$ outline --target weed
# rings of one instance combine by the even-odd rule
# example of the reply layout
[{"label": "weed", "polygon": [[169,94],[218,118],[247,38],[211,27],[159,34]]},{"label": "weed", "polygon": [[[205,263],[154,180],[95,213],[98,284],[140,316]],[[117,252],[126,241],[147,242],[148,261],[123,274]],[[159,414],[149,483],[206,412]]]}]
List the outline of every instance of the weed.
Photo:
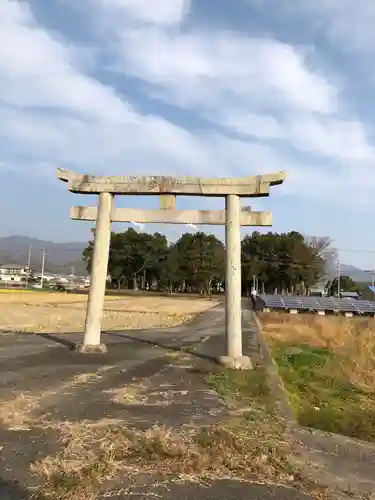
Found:
[{"label": "weed", "polygon": [[263,316],[264,333],[271,347],[299,422],[303,425],[362,439],[375,441],[375,393],[370,384],[374,382],[375,358],[375,341],[369,334],[369,327],[373,325],[372,320],[351,321],[345,318],[319,318],[315,316],[303,316],[291,319],[280,315]]},{"label": "weed", "polygon": [[93,499],[99,492],[102,484],[122,473],[127,475],[153,472],[165,476],[172,474],[211,478],[228,477],[232,476],[284,481],[294,481],[293,468],[289,459],[289,443],[283,440],[281,428],[274,426],[272,437],[267,425],[261,426],[258,418],[256,423],[243,420],[236,420],[207,428],[185,429],[174,430],[158,427],[141,432],[117,427],[105,430],[97,429],[94,435],[69,436],[66,447],[60,455],[43,459],[33,466],[32,471],[42,479],[42,484],[35,498],[50,500]]},{"label": "weed", "polygon": [[207,427],[195,427],[187,426],[175,429],[156,427],[143,431],[132,430],[118,424],[100,428],[86,427],[65,429],[64,450],[56,456],[48,457],[34,464],[32,469],[42,482],[37,494],[37,500],[94,500],[107,481],[125,474],[129,477],[145,473],[155,473],[162,476],[194,477],[200,480],[206,480],[231,477],[283,482],[292,485],[298,476],[292,457],[295,451],[293,443],[284,437],[284,428],[281,422],[266,410],[269,393],[266,373],[260,369],[249,372],[226,370],[215,371],[204,376],[208,384],[222,395],[224,400],[237,405],[246,404],[247,411],[239,414],[230,413],[227,419],[219,424]]},{"label": "weed", "polygon": [[217,372],[211,372],[205,376],[206,383],[225,399],[235,403],[252,403],[257,402],[266,405],[270,405],[270,392],[267,373],[262,367],[257,369],[249,371],[245,370],[224,370]]}]

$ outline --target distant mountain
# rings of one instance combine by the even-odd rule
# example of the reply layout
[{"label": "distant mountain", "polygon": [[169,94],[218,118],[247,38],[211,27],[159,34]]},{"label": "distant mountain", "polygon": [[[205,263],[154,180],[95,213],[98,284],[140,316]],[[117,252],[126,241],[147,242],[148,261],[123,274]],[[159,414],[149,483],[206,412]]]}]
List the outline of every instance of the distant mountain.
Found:
[{"label": "distant mountain", "polygon": [[364,283],[368,283],[372,281],[372,274],[354,266],[342,264],[341,267],[341,275],[345,275],[348,276],[356,282]]},{"label": "distant mountain", "polygon": [[82,253],[87,244],[86,242],[75,242],[59,243],[47,241],[21,236],[10,236],[8,237],[0,238],[0,265],[8,265],[13,264],[26,266],[28,262],[29,249],[31,245],[31,268],[35,271],[41,270],[43,249],[46,250],[45,268],[46,272],[66,274],[71,274],[73,267],[76,275],[86,275],[87,273],[84,265],[82,261]]},{"label": "distant mountain", "polygon": [[[42,252],[44,248],[46,252],[45,271],[64,274],[70,274],[74,266],[76,275],[86,275],[87,272],[82,261],[82,253],[87,244],[86,242],[75,242],[59,243],[31,238],[18,235],[0,238],[0,265],[6,264],[27,265],[30,244],[31,246],[31,268],[36,271],[41,270]],[[354,266],[341,264],[341,274],[349,276],[356,282],[371,282],[372,275]],[[333,268],[329,274],[333,276],[337,271]]]}]

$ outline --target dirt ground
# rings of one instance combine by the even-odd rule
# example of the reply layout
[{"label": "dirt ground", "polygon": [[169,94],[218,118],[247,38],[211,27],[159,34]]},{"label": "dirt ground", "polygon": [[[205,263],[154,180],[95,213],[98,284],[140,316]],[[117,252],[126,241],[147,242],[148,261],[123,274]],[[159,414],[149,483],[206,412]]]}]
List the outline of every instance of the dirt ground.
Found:
[{"label": "dirt ground", "polygon": [[[77,332],[83,332],[87,299],[87,295],[79,295],[59,293],[27,292],[16,292],[0,293],[0,330],[14,332],[46,332],[50,333]],[[151,296],[106,296],[105,304],[103,330],[115,330],[157,328],[162,328],[174,326],[189,320],[195,315],[216,305],[218,301],[205,299]]]}]

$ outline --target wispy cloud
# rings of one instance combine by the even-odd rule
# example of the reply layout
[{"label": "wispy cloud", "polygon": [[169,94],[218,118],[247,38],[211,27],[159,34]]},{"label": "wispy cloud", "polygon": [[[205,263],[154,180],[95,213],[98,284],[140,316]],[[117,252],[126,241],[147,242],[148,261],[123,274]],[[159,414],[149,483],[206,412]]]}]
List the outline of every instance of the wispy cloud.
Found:
[{"label": "wispy cloud", "polygon": [[[329,39],[335,43],[340,44],[340,50],[351,52],[353,51],[363,53],[375,51],[375,33],[374,29],[375,17],[375,4],[367,0],[359,0],[355,2],[348,0],[299,0],[293,3],[294,14],[304,15],[312,18],[317,29],[326,34]],[[286,6],[286,2],[284,2],[284,9]],[[288,9],[290,13],[290,3]]]},{"label": "wispy cloud", "polygon": [[174,26],[180,23],[189,12],[190,8],[190,0],[164,0],[160,2],[145,0],[94,0],[97,4],[103,8],[109,19],[128,23],[136,21],[157,25],[166,26]]},{"label": "wispy cloud", "polygon": [[351,0],[296,0],[292,2],[285,0],[242,0],[243,4],[253,8],[260,13],[267,9],[271,16],[275,17],[288,26],[294,22],[303,23],[304,27],[315,36],[325,37],[329,41],[337,46],[340,52],[355,53],[360,56],[367,56],[375,51],[375,33],[373,28],[375,21],[375,4],[367,0],[359,0],[355,2]]},{"label": "wispy cloud", "polygon": [[[339,88],[321,69],[311,66],[306,50],[271,36],[253,36],[229,27],[226,31],[189,24],[189,1],[109,0],[82,1],[77,8],[97,36],[97,45],[108,63],[105,67],[90,54],[89,72],[84,49],[60,33],[52,32],[37,22],[29,4],[9,0],[3,0],[0,4],[0,128],[1,162],[31,170],[33,165],[43,165],[41,173],[57,164],[71,166],[80,171],[111,173],[143,173],[217,175],[248,175],[283,169],[290,171],[288,184],[280,193],[300,192],[305,196],[317,198],[323,196],[331,202],[331,189],[348,189],[355,182],[366,190],[374,177],[374,149],[366,123],[345,107],[345,101]],[[123,79],[137,89],[137,98],[130,99],[124,92]],[[109,67],[115,68],[111,85],[104,83],[103,70]],[[144,111],[143,97],[152,102],[152,112]],[[173,116],[163,114],[163,103],[172,106]],[[200,127],[189,122],[189,116],[199,120]],[[310,187],[324,185],[320,190]]]},{"label": "wispy cloud", "polygon": [[74,49],[65,41],[53,36],[45,30],[38,26],[31,12],[27,2],[19,2],[11,0],[1,1],[0,14],[0,50],[1,100],[9,105],[25,108],[40,107],[82,113],[89,117],[105,119],[121,119],[127,116],[130,106],[116,95],[113,89],[105,86],[94,79],[82,73],[76,66]]},{"label": "wispy cloud", "polygon": [[[147,85],[149,95],[184,109],[190,109],[230,132],[245,138],[274,141],[270,146],[274,152],[279,151],[280,141],[302,152],[310,153],[340,164],[346,160],[347,174],[355,175],[357,161],[368,165],[369,171],[375,158],[375,151],[364,123],[356,116],[348,112],[339,89],[323,72],[310,67],[304,49],[270,38],[253,37],[230,31],[200,30],[196,33],[193,26],[188,32],[172,31],[162,26],[139,25],[135,28],[124,31],[121,22],[113,25],[113,33],[118,71],[139,78]],[[317,169],[316,175],[322,177],[322,169]]]}]

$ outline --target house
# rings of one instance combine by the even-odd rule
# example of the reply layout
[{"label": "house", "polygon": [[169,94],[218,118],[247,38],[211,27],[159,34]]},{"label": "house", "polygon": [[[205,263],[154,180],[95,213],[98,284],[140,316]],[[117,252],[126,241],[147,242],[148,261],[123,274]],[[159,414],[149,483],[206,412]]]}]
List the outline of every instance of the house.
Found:
[{"label": "house", "polygon": [[0,265],[0,282],[4,283],[15,282],[19,283],[25,281],[27,277],[30,277],[31,271],[27,267],[14,264],[8,265]]},{"label": "house", "polygon": [[311,296],[320,297],[324,297],[326,294],[324,288],[313,288],[309,290],[309,294],[307,295]]},{"label": "house", "polygon": [[361,294],[357,292],[353,292],[348,291],[350,292],[342,292],[340,293],[340,297],[344,299],[355,299],[357,300],[361,298]]},{"label": "house", "polygon": [[55,276],[50,274],[47,274],[43,273],[43,275],[40,273],[35,273],[34,276],[36,280],[41,281],[42,277],[44,282],[52,282],[54,279],[55,281]]}]

